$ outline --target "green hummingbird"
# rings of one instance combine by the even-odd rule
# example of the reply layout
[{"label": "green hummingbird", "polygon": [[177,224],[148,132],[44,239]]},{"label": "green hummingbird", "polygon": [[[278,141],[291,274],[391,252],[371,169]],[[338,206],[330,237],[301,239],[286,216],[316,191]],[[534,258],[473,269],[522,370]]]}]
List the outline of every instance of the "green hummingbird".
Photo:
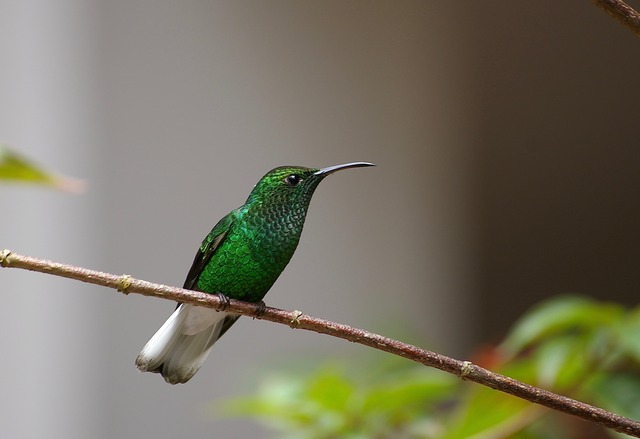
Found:
[{"label": "green hummingbird", "polygon": [[[320,182],[327,176],[337,171],[350,168],[375,166],[366,162],[354,162],[320,169],[295,166],[278,167],[268,172],[254,187],[244,205],[230,212],[217,223],[201,244],[184,284],[184,288],[215,294],[222,294],[226,297],[244,301],[260,303],[290,260],[298,244],[312,195]],[[140,371],[160,373],[169,384],[186,383],[199,369],[207,357],[213,345],[239,318],[238,314],[185,304],[178,304],[177,308],[144,347],[136,359],[136,366]]]}]

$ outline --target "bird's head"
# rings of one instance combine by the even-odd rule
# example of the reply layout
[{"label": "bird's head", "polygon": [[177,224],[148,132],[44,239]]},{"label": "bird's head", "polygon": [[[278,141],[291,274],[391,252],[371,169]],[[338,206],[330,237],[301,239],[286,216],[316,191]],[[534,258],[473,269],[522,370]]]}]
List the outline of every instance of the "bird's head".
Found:
[{"label": "bird's head", "polygon": [[266,202],[271,203],[276,202],[290,204],[303,203],[308,204],[312,195],[320,182],[327,176],[340,170],[361,167],[375,166],[374,164],[366,162],[355,162],[322,168],[311,168],[296,166],[284,166],[273,169],[266,174],[254,187],[246,203],[259,202]]}]

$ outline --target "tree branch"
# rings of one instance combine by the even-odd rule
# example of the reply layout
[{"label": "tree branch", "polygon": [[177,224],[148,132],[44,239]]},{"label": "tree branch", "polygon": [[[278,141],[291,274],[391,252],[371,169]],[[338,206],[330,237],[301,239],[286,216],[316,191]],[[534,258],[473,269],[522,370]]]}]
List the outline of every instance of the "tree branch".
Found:
[{"label": "tree branch", "polygon": [[621,0],[595,0],[595,3],[609,14],[633,31],[638,36],[640,36],[640,14],[634,9]]},{"label": "tree branch", "polygon": [[[579,401],[550,392],[493,372],[466,361],[461,361],[433,352],[360,329],[306,315],[298,311],[289,311],[269,307],[259,316],[255,316],[260,307],[255,304],[231,299],[226,309],[233,312],[287,325],[296,329],[303,329],[333,336],[380,350],[453,374],[459,377],[561,412],[567,413],[629,435],[640,438],[640,423]],[[135,293],[217,309],[224,305],[224,301],[215,295],[152,283],[135,279],[127,275],[116,275],[16,254],[4,249],[0,254],[0,266],[7,268],[19,268],[68,278],[116,289],[126,294]]]}]

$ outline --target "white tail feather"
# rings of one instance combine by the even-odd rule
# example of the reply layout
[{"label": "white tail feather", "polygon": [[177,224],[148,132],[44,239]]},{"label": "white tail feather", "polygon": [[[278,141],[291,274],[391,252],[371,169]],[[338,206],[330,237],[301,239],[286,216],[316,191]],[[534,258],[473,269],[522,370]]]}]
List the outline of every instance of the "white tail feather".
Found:
[{"label": "white tail feather", "polygon": [[199,369],[207,357],[213,345],[219,336],[225,320],[230,313],[218,312],[212,309],[181,304],[143,348],[136,360],[136,365],[141,372],[160,372],[167,382],[173,384],[187,382]]}]

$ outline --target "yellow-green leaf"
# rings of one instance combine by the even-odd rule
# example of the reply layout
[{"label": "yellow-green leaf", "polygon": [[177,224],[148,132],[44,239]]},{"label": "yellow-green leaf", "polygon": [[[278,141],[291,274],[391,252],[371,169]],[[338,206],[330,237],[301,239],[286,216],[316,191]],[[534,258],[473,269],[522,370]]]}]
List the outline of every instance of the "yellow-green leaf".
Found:
[{"label": "yellow-green leaf", "polygon": [[4,144],[0,144],[0,181],[9,182],[18,182],[42,185],[70,192],[83,192],[85,185],[83,181],[61,176],[47,171],[42,168]]}]

